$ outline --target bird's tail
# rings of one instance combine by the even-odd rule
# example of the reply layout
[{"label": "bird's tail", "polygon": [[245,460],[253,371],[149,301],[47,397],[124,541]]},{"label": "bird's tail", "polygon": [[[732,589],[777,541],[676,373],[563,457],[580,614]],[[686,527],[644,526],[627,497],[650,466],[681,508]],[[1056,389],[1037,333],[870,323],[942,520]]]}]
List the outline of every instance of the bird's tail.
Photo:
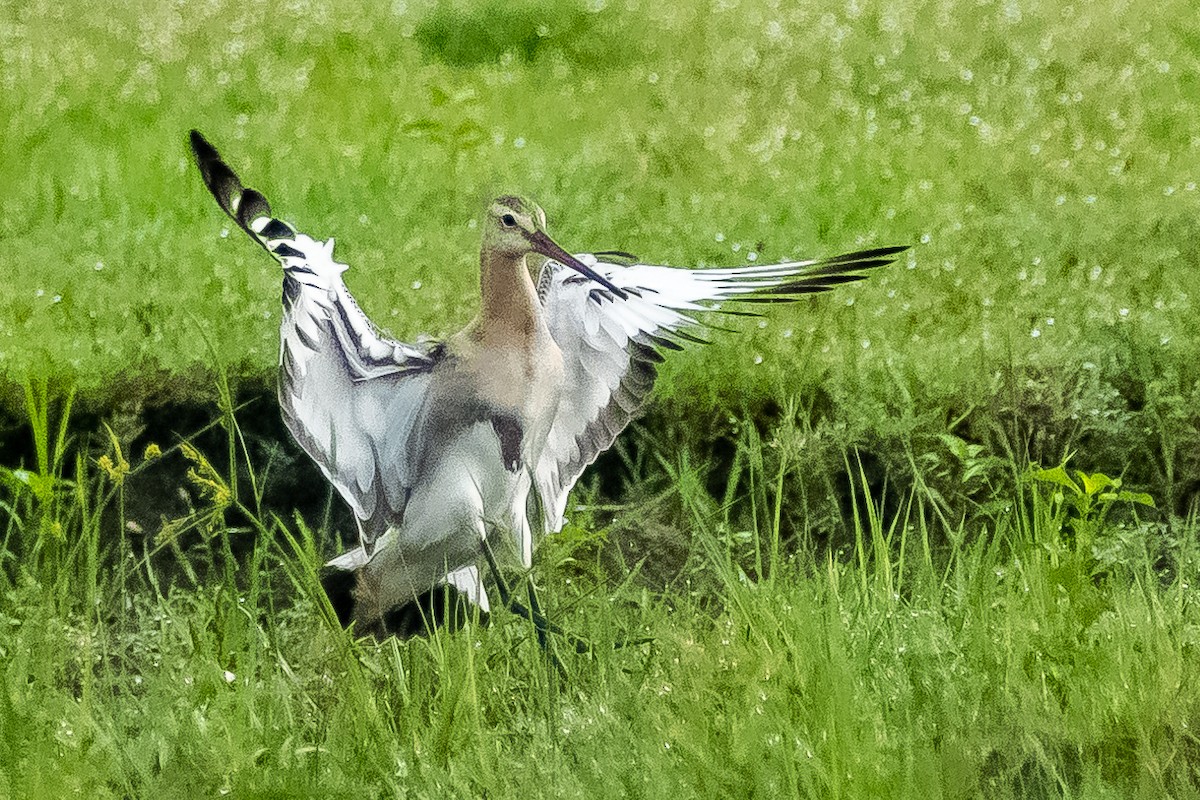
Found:
[{"label": "bird's tail", "polygon": [[406,602],[387,609],[376,619],[362,619],[359,614],[358,571],[367,563],[361,546],[329,561],[320,572],[321,584],[339,621],[345,628],[356,622],[358,632],[382,638],[391,635],[406,638],[423,633],[435,627],[457,628],[463,626],[475,607],[483,619],[490,613],[490,605],[477,568],[472,565],[449,573],[438,585]]}]

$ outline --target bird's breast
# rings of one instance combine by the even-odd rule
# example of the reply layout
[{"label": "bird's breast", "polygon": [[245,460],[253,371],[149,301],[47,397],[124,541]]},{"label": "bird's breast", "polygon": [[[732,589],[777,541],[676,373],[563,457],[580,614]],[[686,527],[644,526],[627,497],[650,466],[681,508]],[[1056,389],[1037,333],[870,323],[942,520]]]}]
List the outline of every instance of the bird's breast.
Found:
[{"label": "bird's breast", "polygon": [[482,343],[460,349],[437,375],[435,392],[430,405],[427,430],[433,435],[430,445],[435,448],[444,435],[483,420],[491,423],[498,439],[505,467],[510,469],[535,459],[544,445],[561,395],[564,370],[561,352],[548,336],[542,341],[516,346],[507,343],[493,346]]},{"label": "bird's breast", "polygon": [[475,380],[481,400],[490,407],[508,409],[528,423],[545,413],[548,407],[556,407],[563,381],[563,363],[561,353],[551,339],[532,346],[519,347],[507,346],[482,348],[476,363]]}]

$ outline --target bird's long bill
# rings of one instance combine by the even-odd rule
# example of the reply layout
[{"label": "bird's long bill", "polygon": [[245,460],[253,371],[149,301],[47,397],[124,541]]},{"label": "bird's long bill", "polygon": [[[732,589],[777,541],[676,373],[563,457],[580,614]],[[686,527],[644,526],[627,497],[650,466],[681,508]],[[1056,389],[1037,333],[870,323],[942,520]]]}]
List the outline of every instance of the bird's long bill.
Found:
[{"label": "bird's long bill", "polygon": [[581,262],[558,245],[544,231],[537,231],[530,235],[530,239],[533,249],[537,252],[577,271],[592,280],[600,284],[621,299],[627,299],[626,293],[594,270]]}]

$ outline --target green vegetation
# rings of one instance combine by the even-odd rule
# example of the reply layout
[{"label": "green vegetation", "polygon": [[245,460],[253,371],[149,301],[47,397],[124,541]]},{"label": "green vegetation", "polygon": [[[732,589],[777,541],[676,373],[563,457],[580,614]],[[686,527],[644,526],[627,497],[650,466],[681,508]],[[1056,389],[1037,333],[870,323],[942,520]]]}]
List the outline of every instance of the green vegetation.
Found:
[{"label": "green vegetation", "polygon": [[[37,1],[0,4],[0,245],[0,796],[420,796],[1194,797],[1200,794],[1200,612],[1197,607],[1200,464],[1200,298],[1192,289],[1200,262],[1200,27],[1190,3],[795,3],[723,0],[689,6],[637,2],[399,2],[373,6],[277,1],[114,7]],[[452,332],[474,313],[477,206],[501,190],[532,195],[546,208],[556,239],[576,250],[620,248],[662,264],[736,264],[912,241],[909,258],[862,284],[750,321],[667,364],[649,418],[580,489],[569,529],[542,547],[534,573],[556,620],[597,644],[646,634],[654,644],[566,659],[569,682],[543,660],[526,622],[511,616],[406,642],[358,642],[337,628],[315,582],[318,564],[336,547],[338,512],[292,514],[313,487],[270,500],[305,468],[292,445],[259,425],[277,410],[245,399],[273,384],[279,279],[269,260],[221,217],[186,154],[186,131],[201,129],[281,214],[315,236],[336,236],[350,285],[370,315],[400,338]],[[205,438],[170,410],[196,401],[212,409]]]},{"label": "green vegetation", "polygon": [[[24,558],[0,587],[4,667],[0,698],[0,786],[10,796],[165,796],[220,793],[235,796],[623,796],[1022,797],[1196,796],[1199,792],[1200,607],[1191,588],[1200,577],[1195,521],[1171,541],[1130,512],[1149,499],[1120,489],[1112,477],[1055,469],[1025,472],[990,527],[954,530],[944,546],[933,533],[937,502],[927,491],[911,491],[891,518],[866,492],[866,475],[854,466],[853,546],[845,555],[782,544],[780,487],[789,470],[749,436],[729,487],[744,483],[749,514],[721,510],[685,462],[670,468],[670,488],[656,499],[658,517],[691,520],[689,550],[666,592],[650,594],[637,567],[617,586],[603,555],[610,530],[586,513],[540,550],[537,578],[553,588],[554,617],[597,644],[650,635],[653,643],[566,658],[565,680],[539,651],[529,623],[510,614],[410,641],[353,641],[340,628],[317,582],[320,546],[306,525],[258,517],[202,453],[183,447],[204,504],[164,528],[157,544],[175,546],[183,576],[171,587],[162,568],[102,539],[104,516],[122,517],[121,487],[139,471],[114,441],[94,469],[80,458],[68,472],[43,425],[37,432],[51,472],[5,473],[13,501],[4,547]],[[239,531],[221,520],[238,510],[251,524]],[[236,420],[227,417],[230,445],[241,449]]]}]

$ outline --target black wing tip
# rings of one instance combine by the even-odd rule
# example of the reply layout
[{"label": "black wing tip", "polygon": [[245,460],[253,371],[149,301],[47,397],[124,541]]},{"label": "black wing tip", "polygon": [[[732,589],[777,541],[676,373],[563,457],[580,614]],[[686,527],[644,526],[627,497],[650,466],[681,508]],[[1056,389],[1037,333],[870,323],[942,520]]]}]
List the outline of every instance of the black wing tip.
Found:
[{"label": "black wing tip", "polygon": [[668,332],[672,335],[687,342],[702,345],[709,345],[713,343],[709,340],[682,329],[675,329]]},{"label": "black wing tip", "polygon": [[269,203],[261,193],[251,188],[244,188],[238,203],[236,219],[239,225],[245,229],[250,230],[249,226],[251,222],[262,217],[271,218],[271,209]]},{"label": "black wing tip", "polygon": [[604,250],[595,252],[592,254],[611,263],[615,263],[622,266],[632,266],[638,262],[638,256],[621,250]]},{"label": "black wing tip", "polygon": [[192,149],[198,160],[214,158],[219,158],[217,151],[197,129],[191,129],[189,132],[189,141]]},{"label": "black wing tip", "polygon": [[807,277],[813,279],[843,275],[858,271],[875,269],[895,263],[896,258],[872,258],[868,257],[834,264],[823,264],[805,275]]},{"label": "black wing tip", "polygon": [[244,188],[236,174],[222,159],[215,147],[209,143],[199,131],[192,129],[189,134],[189,139],[195,160],[203,181],[218,203],[227,214],[236,219],[236,211],[234,204],[242,193]]},{"label": "black wing tip", "polygon": [[[214,191],[215,178],[218,173],[228,173],[236,182],[236,177],[224,162],[216,149],[198,130],[192,129],[189,134],[189,140],[195,161],[207,186]],[[218,195],[218,200],[222,199]]]},{"label": "black wing tip", "polygon": [[[881,268],[894,263],[900,254],[910,249],[911,245],[895,245],[854,251],[819,260],[809,268],[798,275],[798,280],[790,281],[782,285],[793,287],[808,285],[814,287],[805,291],[822,291],[840,283],[864,279],[866,275],[858,275],[854,273]],[[767,292],[775,294],[783,293],[781,286]]]},{"label": "black wing tip", "polygon": [[250,223],[265,216],[269,221],[263,232],[267,239],[281,239],[294,237],[295,231],[290,226],[274,218],[269,203],[263,194],[254,189],[244,186],[237,175],[222,158],[216,148],[196,129],[190,129],[189,142],[203,181],[221,207],[240,227],[265,246],[264,236],[250,228]]},{"label": "black wing tip", "polygon": [[819,260],[817,266],[822,267],[840,265],[854,265],[856,269],[863,264],[869,264],[866,268],[886,265],[895,261],[898,255],[910,249],[912,245],[893,245],[847,252],[831,257]]},{"label": "black wing tip", "polygon": [[292,227],[276,218],[272,217],[266,225],[260,230],[258,235],[262,238],[267,240],[282,239],[290,239],[294,237],[296,232]]},{"label": "black wing tip", "polygon": [[897,255],[910,249],[914,245],[908,244],[901,244],[899,245],[892,245],[875,248],[865,251],[861,255],[865,257],[885,257]]},{"label": "black wing tip", "polygon": [[643,335],[655,346],[674,351],[681,351],[684,349],[682,345],[665,336],[655,333],[647,332]]},{"label": "black wing tip", "polygon": [[864,273],[895,263],[898,255],[910,249],[911,245],[892,245],[849,252],[817,261],[808,269],[797,274],[794,280],[787,280],[772,286],[762,288],[749,294],[739,295],[729,299],[737,302],[760,303],[795,302],[805,295],[830,291],[840,286],[864,280],[870,275]]},{"label": "black wing tip", "polygon": [[788,302],[799,299],[803,295],[826,292],[844,285],[865,280],[869,276],[855,273],[845,273],[816,279],[801,280],[782,284],[762,290],[746,298],[746,302]]}]

